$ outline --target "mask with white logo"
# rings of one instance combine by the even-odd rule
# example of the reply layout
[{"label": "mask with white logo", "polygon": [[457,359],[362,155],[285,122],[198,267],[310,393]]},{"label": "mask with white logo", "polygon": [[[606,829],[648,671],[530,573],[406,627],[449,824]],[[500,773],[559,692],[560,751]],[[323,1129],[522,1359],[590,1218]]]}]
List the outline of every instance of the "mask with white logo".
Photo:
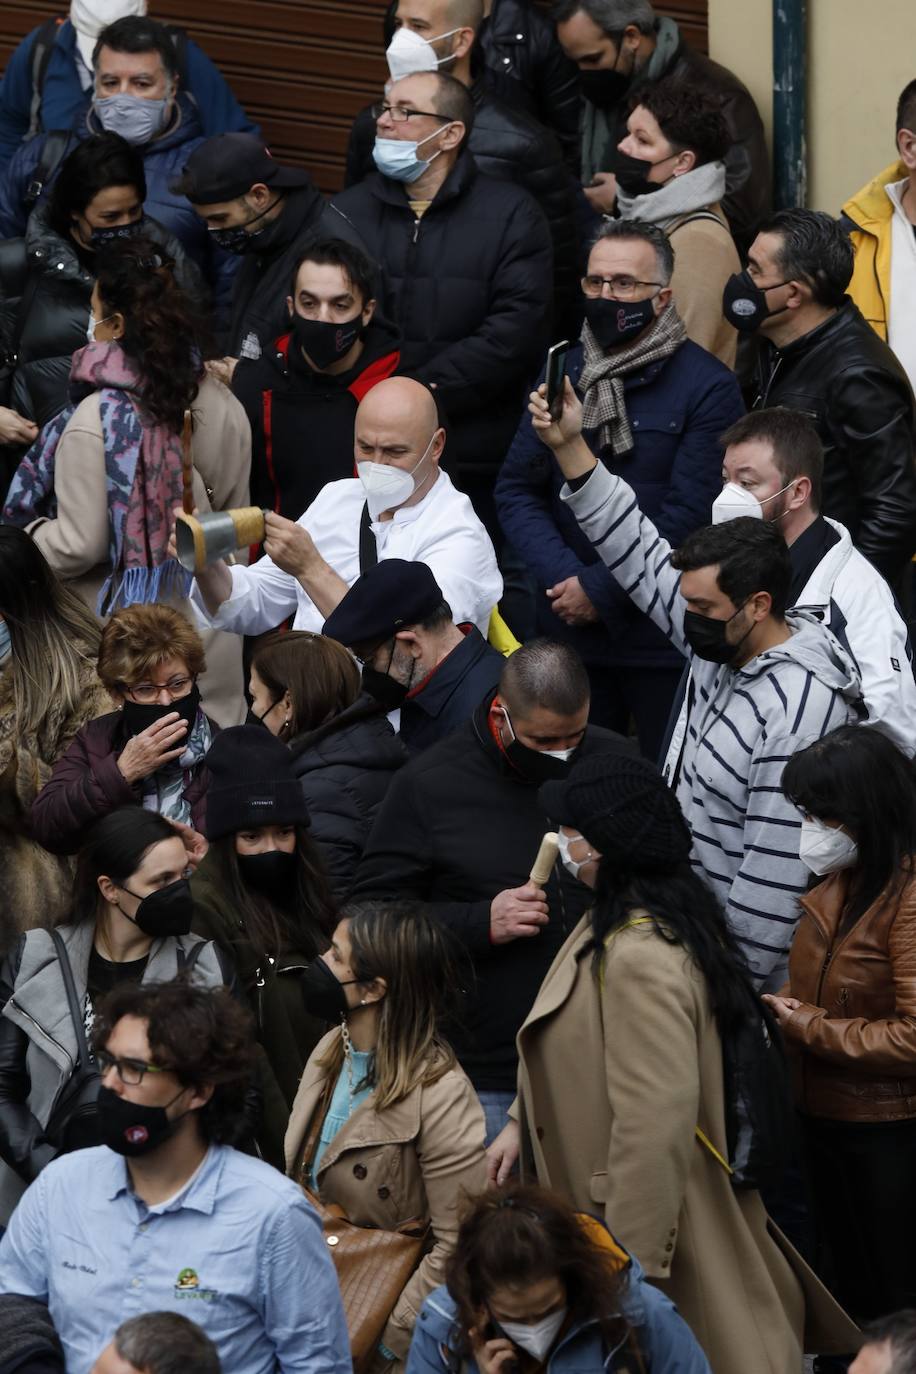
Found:
[{"label": "mask with white logo", "polygon": [[401,27],[395,34],[386,51],[386,57],[391,77],[395,81],[411,75],[423,72],[434,72],[441,66],[453,60],[452,53],[443,58],[437,58],[432,44],[459,32],[458,28],[439,35],[429,41],[407,27]]},{"label": "mask with white logo", "polygon": [[434,433],[423,455],[413,469],[406,471],[401,468],[368,460],[360,460],[357,464],[358,475],[363,486],[371,520],[378,520],[383,512],[399,507],[409,500],[416,489],[414,475],[425,462],[435,437]]},{"label": "mask with white logo", "polygon": [[532,1324],[501,1321],[500,1325],[507,1338],[539,1362],[543,1362],[567,1316],[567,1307],[565,1306]]},{"label": "mask with white logo", "polygon": [[842,829],[829,826],[816,818],[802,820],[799,847],[799,856],[808,869],[818,877],[855,866],[858,858],[858,847],[856,841]]},{"label": "mask with white logo", "polygon": [[591,849],[588,850],[586,858],[578,862],[572,859],[569,850],[569,845],[583,839],[581,835],[571,837],[566,835],[561,828],[558,832],[558,851],[561,862],[573,878],[582,881],[580,877],[581,870],[593,861],[595,857]]},{"label": "mask with white logo", "polygon": [[[733,482],[728,482],[713,503],[711,524],[716,525],[742,516],[764,519],[764,506],[790,488],[794,483],[788,483],[761,503],[750,491]],[[781,519],[786,512],[776,518]]]}]

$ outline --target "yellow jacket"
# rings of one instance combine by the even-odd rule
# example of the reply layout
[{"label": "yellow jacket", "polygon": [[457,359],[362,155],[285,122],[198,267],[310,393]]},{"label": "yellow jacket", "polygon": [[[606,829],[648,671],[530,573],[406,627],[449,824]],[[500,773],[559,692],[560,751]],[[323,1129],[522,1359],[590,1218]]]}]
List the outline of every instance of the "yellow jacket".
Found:
[{"label": "yellow jacket", "polygon": [[886,343],[888,336],[888,315],[891,286],[891,256],[893,205],[885,190],[886,185],[903,179],[907,174],[906,168],[899,162],[890,165],[872,179],[843,206],[843,213],[854,226],[850,235],[855,251],[855,266],[848,292],[868,322]]}]

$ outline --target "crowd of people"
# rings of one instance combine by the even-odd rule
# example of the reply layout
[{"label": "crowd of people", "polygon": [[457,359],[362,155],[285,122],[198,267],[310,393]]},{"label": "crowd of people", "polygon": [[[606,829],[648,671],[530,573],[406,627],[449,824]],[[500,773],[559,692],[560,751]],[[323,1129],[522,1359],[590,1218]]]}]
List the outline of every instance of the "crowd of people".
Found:
[{"label": "crowd of people", "polygon": [[834,215],[773,204],[761,115],[739,77],[697,52],[648,0],[391,0],[378,33],[391,79],[352,125],[342,189],[328,201],[304,169],[279,163],[200,46],[135,0],[75,0],[14,50],[0,93],[0,1374],[454,1374],[803,1374],[916,1374],[916,685],[908,627],[916,519],[916,79],[887,116],[897,158]]}]

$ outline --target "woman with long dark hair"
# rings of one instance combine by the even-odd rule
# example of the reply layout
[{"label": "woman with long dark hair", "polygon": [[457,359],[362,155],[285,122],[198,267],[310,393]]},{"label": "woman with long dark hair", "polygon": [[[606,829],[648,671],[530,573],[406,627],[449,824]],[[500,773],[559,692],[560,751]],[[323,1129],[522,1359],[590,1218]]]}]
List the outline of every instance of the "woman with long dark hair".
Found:
[{"label": "woman with long dark hair", "polygon": [[[596,1209],[650,1278],[663,1284],[706,1352],[715,1374],[780,1374],[801,1368],[804,1339],[815,1334],[806,1322],[805,1285],[829,1306],[829,1298],[782,1236],[777,1243],[756,1187],[733,1187],[731,1156],[740,1157],[739,1139],[729,1128],[733,1102],[726,1087],[723,1045],[733,1046],[751,1032],[766,1047],[764,1013],[714,894],[690,866],[691,838],[674,794],[647,761],[616,755],[579,763],[565,780],[542,786],[543,812],[559,821],[563,865],[595,892],[592,905],[559,953],[520,1032],[517,1117],[490,1148],[491,1174],[502,1182],[522,1146],[524,1168],[584,1211]],[[839,1345],[826,1329],[817,1347],[842,1351],[848,1325],[835,1308]]]},{"label": "woman with long dark hair", "polygon": [[[72,404],[46,426],[17,469],[7,497],[4,520],[27,528],[56,572],[70,581],[100,616],[136,602],[168,601],[183,604],[191,578],[168,553],[174,509],[183,503],[182,455],[185,414],[192,414],[193,501],[202,512],[214,509],[247,504],[251,433],[243,410],[229,391],[202,373],[198,313],[174,280],[173,263],[153,240],[139,237],[112,243],[98,259],[88,344],[73,356],[71,375]],[[209,636],[205,642],[214,681],[223,679],[223,712],[202,684],[206,705],[221,725],[241,718],[241,654],[238,642],[219,641],[226,662],[215,663]]]},{"label": "woman with long dark hair", "polygon": [[22,530],[0,526],[0,955],[5,953],[20,930],[62,918],[69,906],[72,877],[70,861],[50,855],[35,839],[29,820],[30,807],[51,774],[52,769],[81,728],[110,708],[106,692],[95,671],[100,628],[82,602],[56,577],[33,542]]},{"label": "woman with long dark hair", "polygon": [[260,641],[252,657],[249,686],[253,713],[268,730],[289,747],[295,772],[299,778],[309,811],[311,836],[319,849],[336,895],[342,896],[350,889],[374,820],[395,772],[407,761],[407,752],[377,701],[361,691],[360,669],[352,655],[340,644],[324,635],[292,631],[271,635]]},{"label": "woman with long dark hair", "polygon": [[46,929],[28,931],[3,963],[0,978],[0,1158],[0,1223],[5,1223],[18,1196],[48,1162],[61,1153],[99,1143],[93,1107],[76,1080],[79,1044],[68,1001],[62,958],[67,959],[87,1035],[100,1000],[123,981],[169,981],[183,973],[205,987],[224,984],[223,964],[213,944],[191,934],[192,901],[188,883],[188,857],[181,837],[166,819],[141,807],[125,807],[108,814],[88,834],[79,856],[71,907],[65,923],[57,928],[64,954]]},{"label": "woman with long dark hair", "polygon": [[205,761],[209,774],[206,823],[209,850],[193,876],[194,929],[220,943],[232,957],[239,981],[254,1013],[259,1038],[279,1089],[266,1104],[260,1145],[271,1162],[281,1163],[283,1136],[304,1065],[327,1026],[320,1013],[312,1014],[302,992],[302,975],[328,946],[336,919],[336,910],[318,852],[308,833],[308,809],[285,746],[255,724],[227,729],[217,735]]},{"label": "woman with long dark hair", "polygon": [[592,1215],[576,1212],[558,1195],[537,1187],[513,1185],[501,1193],[489,1192],[467,1206],[446,1272],[446,1284],[426,1299],[408,1358],[407,1374],[441,1374],[461,1368],[469,1374],[505,1374],[542,1369],[558,1374],[588,1371],[619,1374],[709,1374],[709,1364],[691,1332],[668,1298],[645,1280],[639,1265]]},{"label": "woman with long dark hair", "polygon": [[69,398],[68,383],[72,354],[84,346],[90,317],[90,300],[99,260],[111,243],[143,235],[175,264],[176,279],[200,303],[206,295],[199,272],[178,241],[163,226],[143,213],[147,189],[142,153],[115,133],[105,132],[78,142],[62,163],[50,190],[39,199],[29,219],[25,237],[0,243],[0,288],[9,329],[4,345],[16,361],[4,387],[6,410],[0,409],[0,444],[23,445],[33,441],[39,428],[65,408]]},{"label": "woman with long dark hair", "polygon": [[783,790],[804,815],[799,852],[813,874],[789,957],[789,983],[783,995],[768,997],[791,1053],[819,1237],[837,1295],[857,1320],[871,1320],[916,1303],[916,1267],[911,1252],[916,1220],[916,778],[912,762],[879,730],[844,726],[791,757],[783,775]]},{"label": "woman with long dark hair", "polygon": [[303,982],[306,1000],[334,1026],[316,1047],[304,1070],[292,1110],[285,1145],[287,1171],[327,1205],[338,1205],[356,1226],[395,1230],[407,1223],[428,1220],[431,1236],[418,1266],[393,1305],[378,1348],[382,1361],[404,1360],[422,1300],[443,1281],[446,1261],[454,1246],[461,1203],[485,1188],[484,1115],[475,1091],[442,1033],[443,1022],[455,1015],[463,973],[447,930],[417,904],[366,902],[346,907],[327,953],[312,966]]}]

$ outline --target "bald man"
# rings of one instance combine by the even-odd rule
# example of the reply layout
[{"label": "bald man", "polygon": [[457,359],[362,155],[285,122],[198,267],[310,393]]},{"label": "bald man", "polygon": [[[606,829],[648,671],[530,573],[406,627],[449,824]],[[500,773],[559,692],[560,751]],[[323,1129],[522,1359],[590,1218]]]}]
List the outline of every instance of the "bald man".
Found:
[{"label": "bald man", "polygon": [[354,448],[358,476],[328,483],[296,522],[269,511],[266,517],[265,556],[249,568],[218,561],[197,576],[190,598],[202,622],[214,628],[252,636],[271,630],[293,616],[293,628],[317,632],[360,573],[386,557],[425,562],[430,567],[457,622],[471,622],[485,635],[490,614],[503,591],[492,543],[466,496],[457,491],[439,465],[447,441],[431,392],[421,383],[401,377],[382,381],[365,396],[355,415]]}]

